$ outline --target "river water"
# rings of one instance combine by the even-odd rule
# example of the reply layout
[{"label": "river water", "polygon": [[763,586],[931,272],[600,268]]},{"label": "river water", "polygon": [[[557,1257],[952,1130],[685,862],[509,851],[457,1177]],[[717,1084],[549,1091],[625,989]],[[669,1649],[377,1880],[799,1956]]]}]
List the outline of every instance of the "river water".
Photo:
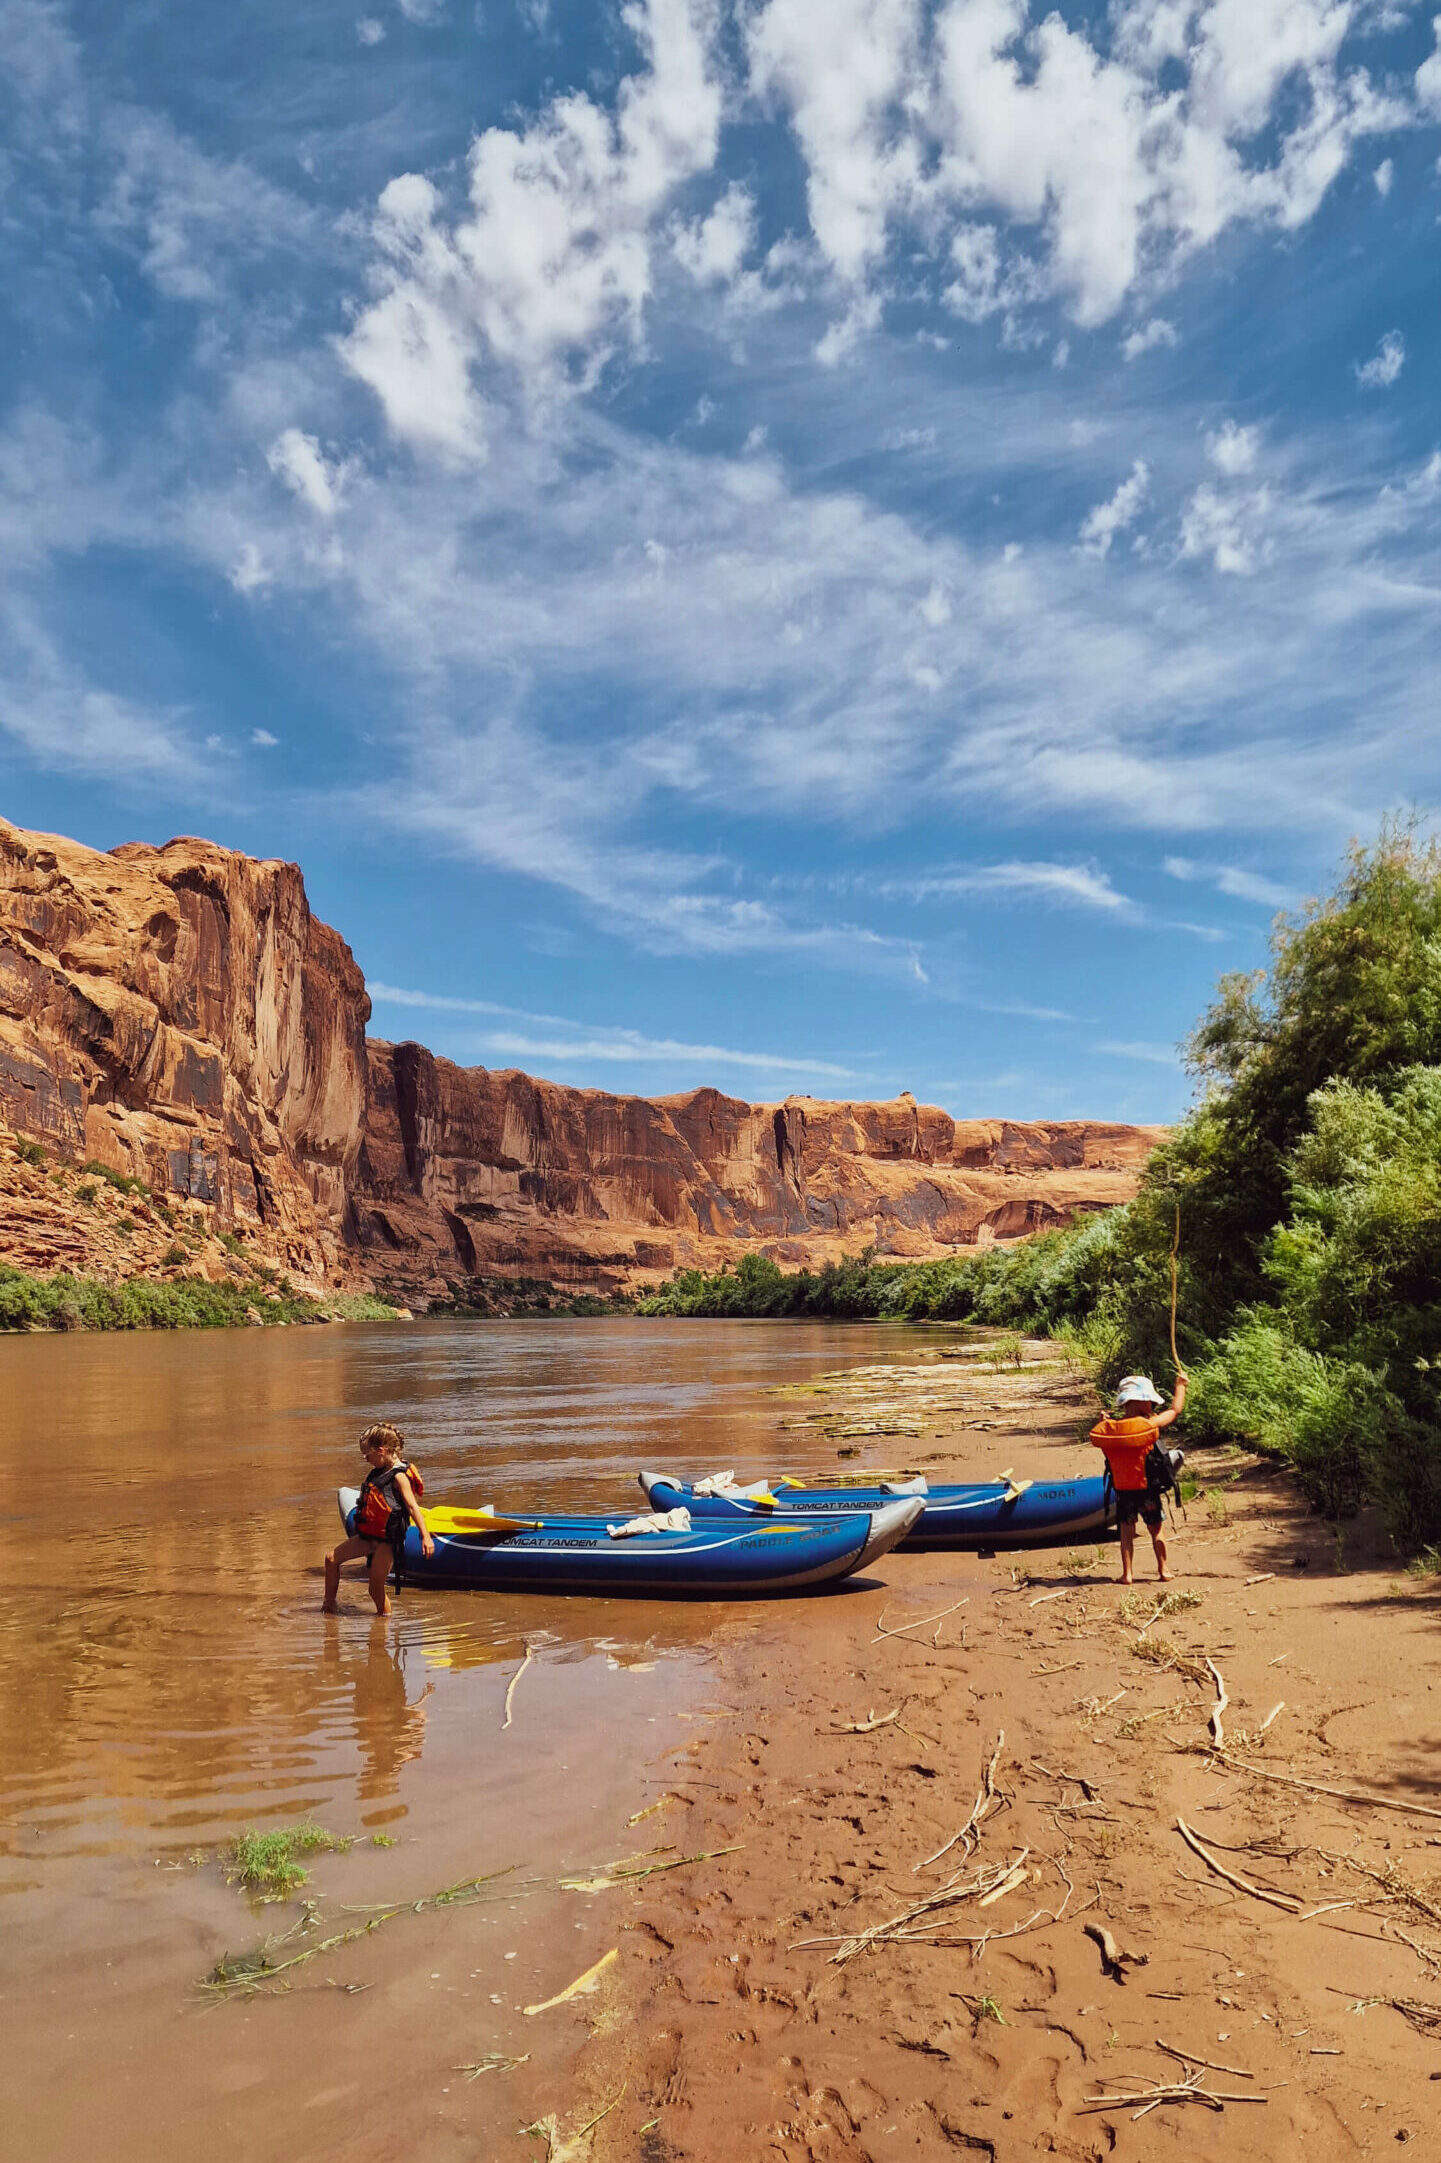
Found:
[{"label": "river water", "polygon": [[[527,2020],[519,2008],[559,1990],[611,1942],[604,1900],[556,1891],[557,1876],[638,1852],[676,1853],[700,1781],[714,1652],[733,1633],[778,1627],[785,1608],[404,1590],[387,1622],[348,1579],[338,1618],[320,1615],[319,1557],[339,1535],[334,1488],[359,1482],[358,1430],[382,1416],[401,1424],[432,1501],[632,1512],[642,1463],[700,1471],[834,1465],[834,1447],[778,1428],[788,1409],[773,1389],[927,1342],[925,1332],[843,1325],[601,1321],[332,1326],[324,1329],[18,1338],[0,1341],[7,1567],[0,1588],[0,2092],[5,2152],[40,2163],[86,2154],[100,2133],[112,2163],[192,2157],[219,2135],[253,2158],[493,2157],[562,2077],[577,2029],[569,2013]],[[216,2002],[197,1987],[223,1953],[249,1950],[305,1921],[298,1904],[266,1905],[227,1883],[218,1857],[233,1834],[306,1818],[354,1839],[349,1851],[317,1858],[309,1886],[326,1937],[351,1926],[367,1904],[416,1900],[477,1873],[514,1869],[484,1904],[401,1916],[376,1936],[299,1966],[283,1994]],[[469,2078],[455,2066],[529,2051],[524,2068]],[[503,1724],[506,1690],[531,1650]]]}]

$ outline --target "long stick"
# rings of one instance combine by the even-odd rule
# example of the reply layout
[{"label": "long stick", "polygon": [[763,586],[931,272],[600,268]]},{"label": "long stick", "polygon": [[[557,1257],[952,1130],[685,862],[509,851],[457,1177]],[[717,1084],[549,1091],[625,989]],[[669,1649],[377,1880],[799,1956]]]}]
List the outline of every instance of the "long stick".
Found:
[{"label": "long stick", "polygon": [[512,1718],[512,1702],[518,1682],[533,1658],[533,1648],[527,1640],[524,1659],[510,1680],[505,1696],[502,1732],[510,1727]]},{"label": "long stick", "polygon": [[1178,1290],[1178,1259],[1180,1239],[1180,1209],[1178,1201],[1175,1207],[1175,1225],[1170,1260],[1171,1297],[1170,1302],[1170,1346],[1173,1363],[1177,1373],[1181,1372],[1176,1340],[1176,1325]]},{"label": "long stick", "polygon": [[1234,1887],[1293,1916],[1299,1913],[1301,1903],[1288,1896],[1279,1895],[1260,1888],[1223,1865],[1199,1839],[1182,1819],[1177,1818],[1176,1827],[1189,1847],[1219,1876]]},{"label": "long stick", "polygon": [[1228,1751],[1223,1750],[1216,1753],[1213,1761],[1231,1770],[1364,1806],[1375,1807],[1441,1820],[1441,1810],[1409,1801],[1321,1784],[1272,1770],[1234,1756]]}]

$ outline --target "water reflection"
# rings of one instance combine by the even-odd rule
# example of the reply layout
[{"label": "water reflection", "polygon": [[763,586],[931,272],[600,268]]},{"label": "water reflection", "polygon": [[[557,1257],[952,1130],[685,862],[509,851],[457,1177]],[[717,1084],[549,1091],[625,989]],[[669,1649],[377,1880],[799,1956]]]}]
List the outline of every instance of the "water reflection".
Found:
[{"label": "water reflection", "polygon": [[[336,1797],[401,1808],[410,1768],[446,1725],[461,1737],[532,1641],[550,1662],[576,1663],[576,1727],[583,1730],[589,1667],[639,1671],[710,1646],[736,1622],[716,1607],[406,1591],[390,1625],[370,1616],[362,1587],[346,1582],[341,1617],[322,1625],[318,1564],[336,1529],[334,1486],[352,1477],[358,1429],[383,1416],[402,1425],[433,1500],[523,1500],[539,1510],[630,1507],[641,1462],[768,1467],[782,1415],[767,1387],[878,1353],[878,1332],[821,1325],[539,1323],[23,1339],[0,1341],[4,1441],[12,1463],[43,1468],[43,1477],[8,1482],[6,1525],[19,1563],[0,1592],[0,1854],[25,1863],[146,1842],[173,1850],[222,1837],[239,1822],[321,1808]],[[899,1350],[918,1339],[899,1330],[886,1339]],[[786,1461],[805,1463],[788,1433]]]}]

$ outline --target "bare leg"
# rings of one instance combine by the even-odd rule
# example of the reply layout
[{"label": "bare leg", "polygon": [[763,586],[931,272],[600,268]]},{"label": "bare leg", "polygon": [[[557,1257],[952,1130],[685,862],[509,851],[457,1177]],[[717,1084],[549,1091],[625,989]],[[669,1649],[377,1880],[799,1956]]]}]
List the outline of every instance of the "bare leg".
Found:
[{"label": "bare leg", "polygon": [[387,1543],[381,1542],[375,1548],[371,1558],[369,1574],[369,1588],[371,1597],[378,1614],[383,1616],[391,1613],[391,1604],[388,1593],[388,1579],[393,1563],[392,1550]]},{"label": "bare leg", "polygon": [[1124,1584],[1133,1583],[1133,1561],[1135,1538],[1135,1522],[1122,1522],[1119,1527],[1119,1538],[1122,1569],[1120,1581]]},{"label": "bare leg", "polygon": [[347,1560],[372,1554],[372,1542],[350,1535],[325,1557],[324,1566],[325,1589],[323,1603],[323,1612],[336,1613],[341,1566]]},{"label": "bare leg", "polygon": [[1151,1535],[1157,1561],[1159,1581],[1169,1581],[1171,1574],[1167,1567],[1167,1548],[1163,1530],[1158,1528]]}]

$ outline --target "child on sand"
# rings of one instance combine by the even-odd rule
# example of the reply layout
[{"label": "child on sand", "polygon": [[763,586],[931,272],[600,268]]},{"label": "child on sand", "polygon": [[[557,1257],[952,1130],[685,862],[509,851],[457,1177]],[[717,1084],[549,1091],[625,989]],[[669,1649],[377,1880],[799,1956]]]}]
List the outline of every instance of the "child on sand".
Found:
[{"label": "child on sand", "polygon": [[1168,1581],[1167,1550],[1163,1532],[1163,1488],[1147,1475],[1148,1454],[1158,1445],[1160,1429],[1175,1422],[1184,1407],[1189,1379],[1178,1371],[1171,1406],[1163,1411],[1156,1410],[1163,1402],[1146,1375],[1129,1375],[1119,1384],[1117,1416],[1104,1418],[1091,1431],[1090,1440],[1104,1452],[1115,1489],[1121,1557],[1121,1583],[1132,1584],[1137,1516],[1146,1524],[1156,1553],[1159,1580]]},{"label": "child on sand", "polygon": [[424,1485],[415,1467],[404,1460],[404,1436],[391,1422],[381,1422],[366,1429],[358,1445],[368,1467],[354,1518],[355,1530],[325,1557],[324,1612],[336,1613],[341,1565],[345,1560],[364,1555],[369,1559],[369,1591],[378,1614],[385,1615],[391,1611],[387,1582],[410,1521],[415,1522],[426,1558],[434,1554],[434,1543],[418,1500]]}]

